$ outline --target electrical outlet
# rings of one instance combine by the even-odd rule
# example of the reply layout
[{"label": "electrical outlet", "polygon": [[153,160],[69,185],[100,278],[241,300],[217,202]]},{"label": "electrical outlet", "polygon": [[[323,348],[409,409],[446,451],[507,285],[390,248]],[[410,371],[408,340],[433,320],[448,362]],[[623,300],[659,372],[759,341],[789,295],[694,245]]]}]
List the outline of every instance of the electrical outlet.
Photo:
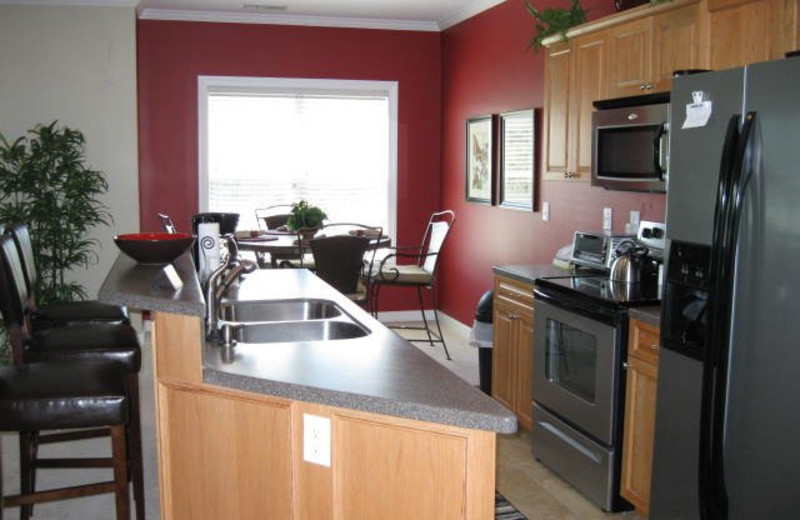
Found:
[{"label": "electrical outlet", "polygon": [[639,228],[640,220],[640,211],[632,210],[634,211],[630,211],[629,223],[633,233],[637,233]]},{"label": "electrical outlet", "polygon": [[541,211],[542,215],[542,220],[546,222],[549,221],[550,215],[550,207],[549,202],[543,202],[542,205],[542,209]]},{"label": "electrical outlet", "polygon": [[611,231],[612,227],[612,222],[613,210],[609,207],[605,207],[603,210],[603,225],[602,229]]},{"label": "electrical outlet", "polygon": [[309,414],[303,414],[303,455],[304,461],[328,467],[331,467],[331,422],[330,418],[322,417]]}]

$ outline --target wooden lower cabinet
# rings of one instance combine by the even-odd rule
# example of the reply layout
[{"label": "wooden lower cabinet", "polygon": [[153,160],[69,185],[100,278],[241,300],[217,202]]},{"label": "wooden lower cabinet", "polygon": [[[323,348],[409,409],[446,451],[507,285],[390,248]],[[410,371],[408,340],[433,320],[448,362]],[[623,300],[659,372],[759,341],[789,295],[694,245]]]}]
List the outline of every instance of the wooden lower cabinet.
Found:
[{"label": "wooden lower cabinet", "polygon": [[621,495],[635,506],[640,515],[646,517],[649,513],[653,448],[655,425],[659,332],[657,328],[632,318],[630,326],[626,382],[626,396],[622,456]]},{"label": "wooden lower cabinet", "polygon": [[[153,334],[156,380],[157,426],[162,519],[167,520],[271,519],[314,520],[347,520],[359,518],[488,520],[494,517],[496,435],[492,432],[449,426],[231,390],[202,383],[198,370],[180,367],[179,357],[198,363],[200,329],[199,319],[157,312]],[[331,466],[323,466],[305,461],[303,451],[303,426],[306,413],[331,420]]]},{"label": "wooden lower cabinet", "polygon": [[520,426],[530,432],[532,425],[532,376],[533,354],[533,286],[529,284],[498,275],[495,279],[495,286],[493,323],[494,329],[492,356],[492,396],[516,414]]},{"label": "wooden lower cabinet", "polygon": [[164,504],[163,519],[250,519],[265,518],[265,511],[270,511],[270,518],[292,518],[290,412],[289,405],[272,404],[239,397],[223,396],[202,389],[164,386],[159,391],[162,429],[161,450],[166,478],[163,483]]}]

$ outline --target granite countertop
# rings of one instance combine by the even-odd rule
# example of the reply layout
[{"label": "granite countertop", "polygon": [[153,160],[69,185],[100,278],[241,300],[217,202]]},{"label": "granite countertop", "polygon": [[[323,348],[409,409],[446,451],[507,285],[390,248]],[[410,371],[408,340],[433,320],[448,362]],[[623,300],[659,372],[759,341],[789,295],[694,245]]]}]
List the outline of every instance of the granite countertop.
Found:
[{"label": "granite countertop", "polygon": [[184,284],[178,291],[171,285],[163,265],[142,265],[123,254],[119,255],[102,285],[97,298],[104,303],[127,306],[140,309],[203,317],[205,316],[205,301],[197,277],[191,253],[187,252],[176,260],[171,266]]},{"label": "granite countertop", "polygon": [[530,283],[532,285],[537,278],[564,276],[569,276],[575,273],[573,269],[567,269],[550,264],[526,264],[522,265],[497,265],[492,268],[494,273],[504,275],[516,280],[526,283]]},{"label": "granite countertop", "polygon": [[[259,344],[240,344],[231,349],[223,349],[210,341],[201,346],[204,356],[203,379],[208,384],[309,402],[468,428],[513,434],[517,428],[516,418],[512,413],[390,330],[337,291],[305,269],[263,269],[247,275],[241,284],[232,288],[230,298],[240,300],[280,300],[306,298],[333,300],[351,319],[370,331],[366,337],[344,340]],[[204,303],[190,259],[176,268],[180,275],[195,279],[178,291],[169,292],[160,280],[163,275],[154,266],[139,266],[120,256],[100,291],[100,300],[146,309],[200,316],[197,306],[204,311]]]},{"label": "granite countertop", "polygon": [[629,309],[629,318],[636,319],[655,327],[660,327],[660,318],[661,308],[658,304],[653,306],[641,307],[633,307]]}]

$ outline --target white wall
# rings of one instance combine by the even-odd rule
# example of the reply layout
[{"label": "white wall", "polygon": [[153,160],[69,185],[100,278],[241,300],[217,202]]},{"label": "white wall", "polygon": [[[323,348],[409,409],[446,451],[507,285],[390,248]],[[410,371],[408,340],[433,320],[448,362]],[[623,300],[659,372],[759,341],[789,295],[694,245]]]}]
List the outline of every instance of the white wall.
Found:
[{"label": "white wall", "polygon": [[8,138],[17,138],[38,123],[49,123],[55,120],[83,132],[86,138],[88,166],[105,173],[110,190],[102,201],[109,207],[114,219],[113,226],[96,228],[92,234],[101,241],[100,262],[87,270],[81,268],[72,273],[72,278],[84,285],[90,297],[94,297],[118,253],[112,238],[114,233],[139,231],[136,88],[136,16],[134,7],[65,7],[0,5],[0,132]]}]

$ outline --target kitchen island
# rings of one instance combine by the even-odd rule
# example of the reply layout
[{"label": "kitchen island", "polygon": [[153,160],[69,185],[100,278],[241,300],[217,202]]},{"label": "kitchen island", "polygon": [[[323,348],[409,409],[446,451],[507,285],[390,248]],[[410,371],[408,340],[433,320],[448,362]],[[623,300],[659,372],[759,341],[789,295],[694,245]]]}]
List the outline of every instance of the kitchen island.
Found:
[{"label": "kitchen island", "polygon": [[364,337],[342,340],[240,344],[226,349],[205,340],[204,303],[189,256],[181,257],[174,265],[184,285],[179,290],[170,289],[160,268],[139,265],[120,255],[100,291],[100,300],[153,310],[153,342],[162,519],[273,518],[442,518],[493,519],[496,432],[509,433],[516,431],[515,416],[389,330],[307,270],[263,270],[250,274],[229,296],[237,300],[288,300],[309,299],[332,301],[355,323],[368,332]]}]

